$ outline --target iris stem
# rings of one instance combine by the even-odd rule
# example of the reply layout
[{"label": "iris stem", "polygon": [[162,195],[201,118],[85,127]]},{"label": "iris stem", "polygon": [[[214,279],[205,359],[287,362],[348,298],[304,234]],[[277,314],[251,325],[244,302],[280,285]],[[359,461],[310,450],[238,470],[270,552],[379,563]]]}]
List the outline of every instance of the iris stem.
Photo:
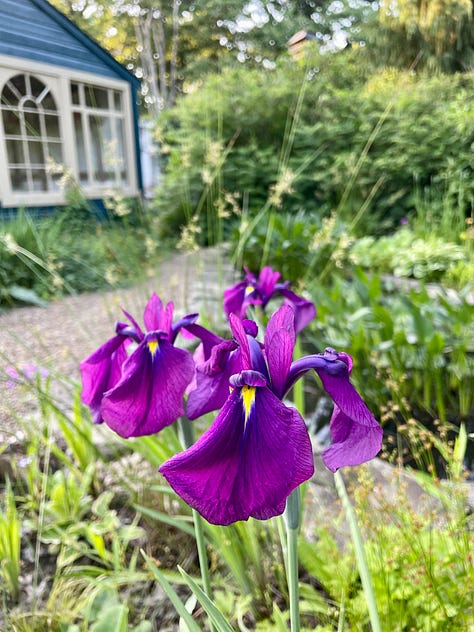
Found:
[{"label": "iris stem", "polygon": [[285,519],[287,534],[287,561],[286,568],[289,593],[290,611],[290,628],[291,632],[300,632],[299,595],[298,549],[298,540],[301,518],[301,500],[300,491],[299,487],[292,491],[287,500],[285,515]]},{"label": "iris stem", "polygon": [[[196,510],[192,509],[192,513],[194,525],[195,537],[197,546],[200,569],[203,586],[205,594],[212,600],[211,584],[206,544],[205,540],[203,518]],[[195,439],[193,422],[182,416],[178,421],[178,430],[183,447],[187,448],[193,445]],[[210,622],[210,630],[213,632],[214,626]]]}]

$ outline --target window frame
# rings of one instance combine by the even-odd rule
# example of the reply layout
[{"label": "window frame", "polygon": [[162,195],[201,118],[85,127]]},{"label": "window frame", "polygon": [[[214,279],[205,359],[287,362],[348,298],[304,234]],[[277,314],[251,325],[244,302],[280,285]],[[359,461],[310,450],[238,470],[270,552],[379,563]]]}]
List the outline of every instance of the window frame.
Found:
[{"label": "window frame", "polygon": [[[70,80],[71,92],[73,84],[78,87],[77,94],[79,102],[71,104],[74,131],[76,138],[76,147],[80,146],[75,119],[76,114],[80,117],[81,123],[87,183],[82,180],[82,172],[81,165],[78,165],[78,181],[80,186],[87,189],[94,187],[117,188],[126,186],[130,176],[127,166],[127,141],[125,137],[125,119],[124,96],[122,92],[112,88],[100,85]],[[101,181],[95,178],[96,172],[99,164],[95,165],[95,137],[92,120],[102,119],[106,121],[113,141],[117,141],[120,148],[120,161],[112,159],[107,166],[107,156],[101,157],[97,162],[113,174],[113,181]],[[88,103],[88,88],[97,89],[105,93],[106,107]],[[99,142],[99,154],[107,154],[107,148]],[[120,95],[120,107],[116,107],[116,94]],[[121,174],[122,170],[124,174],[124,181],[122,181]],[[79,150],[75,154],[79,159]]]},{"label": "window frame", "polygon": [[[126,81],[96,74],[79,71],[66,67],[36,62],[26,59],[0,55],[0,94],[9,79],[18,74],[28,74],[36,77],[48,87],[55,100],[59,117],[64,165],[78,182],[85,197],[91,199],[101,199],[110,191],[119,189],[123,195],[132,197],[139,195],[137,179],[136,146],[131,91],[131,85]],[[122,96],[125,170],[127,185],[94,182],[85,186],[80,184],[77,151],[67,151],[68,147],[77,147],[73,119],[74,110],[71,97],[71,83],[80,83],[113,90],[120,92]],[[0,207],[39,206],[62,205],[66,203],[64,191],[48,191],[22,192],[12,190],[9,173],[9,164],[2,116],[0,116]]]},{"label": "window frame", "polygon": [[[16,192],[35,194],[56,192],[58,188],[52,176],[47,170],[47,162],[45,158],[49,153],[51,145],[57,145],[61,156],[60,161],[63,162],[62,156],[63,152],[62,129],[61,119],[50,83],[43,82],[39,75],[23,72],[18,72],[5,82],[1,90],[0,95],[3,95],[4,89],[17,77],[26,78],[23,88],[10,87],[10,93],[13,89],[20,97],[13,110],[15,113],[12,118],[5,114],[12,110],[0,104],[0,109],[4,130],[3,136],[5,143],[9,174],[11,184],[14,172],[22,172],[26,189],[12,189]],[[11,160],[9,149],[9,143],[18,144],[20,149],[18,156],[21,160]],[[37,96],[31,82],[32,77],[43,87],[41,91]],[[35,180],[39,177],[44,179],[43,183],[48,189],[35,189]],[[43,105],[43,98],[50,95],[54,103],[54,108]],[[5,124],[8,119],[15,122],[14,129],[6,129]],[[28,124],[28,120],[38,122],[33,134]],[[52,118],[56,121],[57,129],[52,131],[50,126]],[[34,160],[36,151],[39,160]]]}]

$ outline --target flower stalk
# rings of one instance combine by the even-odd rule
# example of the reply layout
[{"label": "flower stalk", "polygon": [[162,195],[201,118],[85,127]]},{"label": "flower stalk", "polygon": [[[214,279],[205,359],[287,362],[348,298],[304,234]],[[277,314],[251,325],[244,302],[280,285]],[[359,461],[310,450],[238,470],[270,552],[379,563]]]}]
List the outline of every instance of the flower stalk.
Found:
[{"label": "flower stalk", "polygon": [[289,593],[290,613],[290,628],[291,632],[300,632],[299,593],[298,547],[298,540],[301,518],[301,503],[300,488],[298,487],[292,491],[288,497],[284,516],[285,520],[287,536],[287,563],[286,568]]},{"label": "flower stalk", "polygon": [[[204,533],[203,520],[200,514],[193,508],[192,513],[194,526],[195,536],[197,546],[200,569],[203,586],[205,594],[212,600],[211,582],[210,577],[207,551]],[[182,444],[185,449],[189,448],[195,442],[194,424],[184,417],[181,417],[178,421],[178,431]],[[211,632],[214,630],[212,624],[210,624]]]},{"label": "flower stalk", "polygon": [[372,632],[382,632],[382,629],[377,607],[376,599],[368,565],[361,533],[358,525],[356,516],[348,495],[341,473],[339,471],[334,473],[334,478],[337,491],[344,507],[349,525],[355,552],[358,569],[368,609]]}]

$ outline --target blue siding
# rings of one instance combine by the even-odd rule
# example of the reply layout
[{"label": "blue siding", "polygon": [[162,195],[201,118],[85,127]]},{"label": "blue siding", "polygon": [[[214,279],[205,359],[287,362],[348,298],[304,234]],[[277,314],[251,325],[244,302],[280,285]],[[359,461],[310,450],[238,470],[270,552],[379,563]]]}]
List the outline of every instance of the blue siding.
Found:
[{"label": "blue siding", "polygon": [[0,54],[4,54],[67,67],[109,77],[126,79],[130,82],[134,79],[124,68],[51,6],[42,0],[0,0]]}]

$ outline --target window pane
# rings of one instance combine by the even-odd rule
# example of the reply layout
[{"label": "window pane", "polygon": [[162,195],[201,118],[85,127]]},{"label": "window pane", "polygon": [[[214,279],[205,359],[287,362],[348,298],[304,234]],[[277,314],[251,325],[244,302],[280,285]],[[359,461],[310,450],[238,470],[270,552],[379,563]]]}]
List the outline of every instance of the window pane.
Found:
[{"label": "window pane", "polygon": [[19,112],[11,110],[4,110],[2,114],[3,118],[4,130],[6,135],[13,135],[20,136],[21,134],[20,120],[19,116],[20,116]]},{"label": "window pane", "polygon": [[122,184],[127,184],[127,176],[125,166],[125,148],[124,135],[123,122],[120,118],[116,120],[117,136],[117,157],[120,161],[119,164],[119,168],[120,180]]},{"label": "window pane", "polygon": [[116,91],[114,91],[114,106],[115,110],[120,111],[122,111],[122,95],[120,92]]},{"label": "window pane", "polygon": [[25,161],[22,141],[16,140],[6,140],[8,161],[11,165],[15,164],[23,164]]},{"label": "window pane", "polygon": [[79,175],[79,181],[83,183],[88,181],[88,172],[86,156],[84,136],[83,123],[82,115],[76,112],[73,116],[74,125],[76,141],[76,146]]},{"label": "window pane", "polygon": [[60,139],[59,121],[59,117],[54,115],[45,115],[44,118],[46,130],[46,134],[48,138],[55,138]]},{"label": "window pane", "polygon": [[42,100],[40,105],[45,109],[43,110],[55,112],[57,111],[57,109],[54,98],[51,93],[52,92],[48,92]]},{"label": "window pane", "polygon": [[32,179],[33,191],[48,191],[47,182],[46,171],[43,169],[32,169]]},{"label": "window pane", "polygon": [[85,86],[86,98],[86,105],[89,107],[103,109],[109,109],[108,98],[108,90],[91,86]]},{"label": "window pane", "polygon": [[25,169],[11,169],[10,171],[12,187],[13,191],[28,191],[28,187],[27,170]]},{"label": "window pane", "polygon": [[25,75],[16,75],[8,82],[13,86],[14,86],[20,95],[25,95],[27,94],[26,87],[26,82]]},{"label": "window pane", "polygon": [[45,85],[39,80],[33,76],[30,75],[30,79],[31,95],[35,97],[35,98],[39,96],[44,90],[45,89]]},{"label": "window pane", "polygon": [[80,105],[80,88],[79,84],[75,83],[71,83],[71,99],[73,104],[76,105]]},{"label": "window pane", "polygon": [[91,132],[93,171],[93,179],[102,183],[114,180],[114,171],[110,164],[110,160],[107,160],[112,141],[110,119],[106,117],[90,115],[89,122]]},{"label": "window pane", "polygon": [[40,118],[38,113],[29,111],[24,113],[25,126],[26,130],[26,135],[29,136],[40,137],[41,134],[40,129]]},{"label": "window pane", "polygon": [[9,81],[4,88],[2,92],[1,103],[7,105],[17,105],[19,100],[18,94],[14,94],[16,93],[10,88]]},{"label": "window pane", "polygon": [[62,163],[63,162],[62,153],[62,147],[60,142],[53,143],[49,142],[47,148],[48,146],[48,152],[49,158],[51,158],[54,162],[58,163]]},{"label": "window pane", "polygon": [[29,141],[28,144],[29,156],[30,164],[39,166],[44,164],[45,160],[44,159],[44,155],[42,143],[41,141]]}]

